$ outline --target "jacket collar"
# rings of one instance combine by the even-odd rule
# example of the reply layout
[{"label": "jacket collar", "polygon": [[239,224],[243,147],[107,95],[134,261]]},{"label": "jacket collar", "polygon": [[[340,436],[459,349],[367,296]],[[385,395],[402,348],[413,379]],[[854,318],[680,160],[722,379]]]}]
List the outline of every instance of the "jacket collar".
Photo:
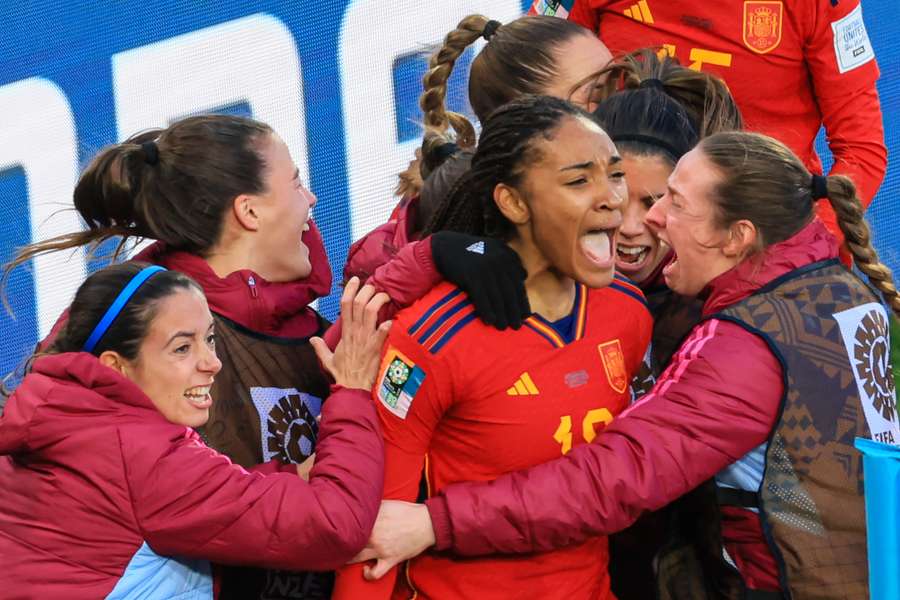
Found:
[{"label": "jacket collar", "polygon": [[91,391],[118,405],[126,405],[150,409],[157,412],[151,400],[136,384],[116,371],[102,364],[98,358],[86,352],[71,352],[40,357],[34,363],[31,373],[44,375],[60,383],[74,384]]},{"label": "jacket collar", "polygon": [[802,266],[838,256],[838,242],[818,219],[814,219],[811,223],[786,240],[768,247],[761,253],[749,257],[731,269],[712,280],[702,294],[704,298],[703,315],[709,315],[744,299],[771,281]]},{"label": "jacket collar", "polygon": [[309,249],[313,273],[307,278],[290,282],[270,282],[248,269],[238,270],[221,279],[203,258],[195,254],[167,249],[164,243],[158,241],[138,254],[134,259],[161,265],[189,275],[202,287],[212,311],[252,331],[278,337],[307,337],[315,334],[319,326],[319,316],[309,305],[312,301],[329,293],[331,289],[331,270],[320,234],[314,223],[310,220],[310,229],[303,237]]}]

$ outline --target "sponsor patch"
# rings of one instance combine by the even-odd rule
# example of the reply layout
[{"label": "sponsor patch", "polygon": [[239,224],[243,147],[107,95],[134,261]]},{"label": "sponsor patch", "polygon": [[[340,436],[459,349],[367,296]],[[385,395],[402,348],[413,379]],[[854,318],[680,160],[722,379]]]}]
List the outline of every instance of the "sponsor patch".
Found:
[{"label": "sponsor patch", "polygon": [[406,418],[413,400],[425,378],[425,372],[399,351],[391,347],[388,351],[383,362],[381,378],[377,390],[377,395],[382,404],[392,413],[402,419]]},{"label": "sponsor patch", "polygon": [[534,0],[529,14],[546,15],[566,19],[574,3],[574,0]]},{"label": "sponsor patch", "polygon": [[612,389],[618,393],[624,393],[628,384],[628,380],[624,357],[619,339],[615,340],[598,345],[598,349],[600,354],[608,381]]},{"label": "sponsor patch", "polygon": [[321,411],[322,400],[315,396],[301,392],[294,388],[250,387],[250,396],[259,416],[263,462],[276,458],[287,463],[301,463],[313,453],[318,431],[318,424],[316,420]]},{"label": "sponsor patch", "polygon": [[777,48],[781,41],[782,35],[783,11],[783,3],[779,1],[745,1],[743,9],[743,28],[742,35],[745,45],[754,52],[761,54],[767,53]]},{"label": "sponsor patch", "polygon": [[888,318],[884,307],[877,303],[869,303],[833,315],[838,324],[863,406],[865,417],[873,438],[878,441],[896,445],[900,444],[900,420],[897,413],[895,386],[889,358],[890,341],[889,336]]},{"label": "sponsor patch", "polygon": [[583,369],[577,371],[571,372],[565,375],[564,380],[567,386],[574,389],[587,384],[589,380],[589,373]]},{"label": "sponsor patch", "polygon": [[835,53],[838,69],[841,74],[861,66],[875,58],[874,51],[869,39],[863,18],[861,5],[859,5],[845,17],[831,23],[833,32]]}]

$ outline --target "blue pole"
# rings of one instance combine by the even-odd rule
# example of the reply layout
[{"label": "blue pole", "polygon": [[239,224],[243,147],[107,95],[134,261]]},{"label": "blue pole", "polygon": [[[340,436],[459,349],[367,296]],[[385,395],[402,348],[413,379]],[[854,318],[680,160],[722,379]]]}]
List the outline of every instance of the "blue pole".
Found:
[{"label": "blue pole", "polygon": [[870,594],[870,600],[900,600],[900,448],[858,437],[854,445],[863,455],[863,469],[864,475]]}]

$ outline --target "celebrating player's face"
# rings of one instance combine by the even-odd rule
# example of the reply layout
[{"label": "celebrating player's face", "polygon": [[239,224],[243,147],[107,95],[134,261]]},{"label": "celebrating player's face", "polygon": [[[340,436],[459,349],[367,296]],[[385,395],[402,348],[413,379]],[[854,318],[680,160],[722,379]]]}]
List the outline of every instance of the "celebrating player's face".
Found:
[{"label": "celebrating player's face", "polygon": [[662,241],[669,245],[675,253],[674,260],[666,266],[663,272],[667,285],[677,293],[690,296],[700,293],[709,282],[735,265],[735,258],[727,256],[721,250],[728,236],[728,230],[720,227],[716,221],[716,207],[711,197],[720,175],[698,147],[681,158],[669,178],[666,193],[647,213],[646,222]]},{"label": "celebrating player's face", "polygon": [[623,209],[623,223],[619,231],[616,264],[619,271],[637,283],[642,283],[656,270],[668,251],[668,246],[660,241],[644,222],[649,208],[666,193],[667,180],[672,171],[672,165],[662,157],[654,155],[635,155],[623,153],[622,166],[628,182],[628,201]]},{"label": "celebrating player's face", "polygon": [[628,194],[620,157],[609,137],[594,122],[582,117],[566,117],[552,138],[535,142],[534,146],[541,158],[527,169],[522,188],[531,215],[527,224],[532,242],[554,269],[591,287],[602,287],[610,284],[614,275],[616,234],[622,220],[621,208]]},{"label": "celebrating player's face", "polygon": [[120,360],[122,373],[140,387],[166,419],[173,423],[190,427],[199,427],[207,422],[212,399],[209,392],[216,374],[223,366],[216,354],[213,336],[213,321],[204,294],[194,290],[182,290],[167,297],[160,301],[157,314],[150,324],[147,334],[134,361]]}]

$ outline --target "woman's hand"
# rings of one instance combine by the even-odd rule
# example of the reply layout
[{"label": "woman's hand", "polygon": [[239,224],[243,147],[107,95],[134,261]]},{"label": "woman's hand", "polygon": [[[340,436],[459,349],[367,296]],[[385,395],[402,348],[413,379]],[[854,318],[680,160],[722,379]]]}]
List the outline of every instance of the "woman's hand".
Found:
[{"label": "woman's hand", "polygon": [[310,340],[319,359],[338,384],[344,387],[371,390],[374,384],[381,358],[381,350],[392,322],[386,321],[377,327],[378,311],[390,300],[386,293],[375,293],[375,288],[367,285],[360,288],[360,280],[354,276],[346,285],[341,300],[341,340],[333,354],[321,338],[315,337]]},{"label": "woman's hand", "polygon": [[485,323],[502,330],[508,327],[518,329],[531,312],[524,284],[527,274],[517,253],[502,241],[444,230],[430,236],[432,254],[435,266],[442,276],[462,289],[470,298],[480,319]]},{"label": "woman's hand", "polygon": [[417,556],[435,543],[435,538],[432,522],[426,505],[392,500],[383,500],[370,539],[363,551],[352,559],[352,563],[376,559],[376,564],[364,566],[364,577],[369,580],[379,579],[397,564]]}]

